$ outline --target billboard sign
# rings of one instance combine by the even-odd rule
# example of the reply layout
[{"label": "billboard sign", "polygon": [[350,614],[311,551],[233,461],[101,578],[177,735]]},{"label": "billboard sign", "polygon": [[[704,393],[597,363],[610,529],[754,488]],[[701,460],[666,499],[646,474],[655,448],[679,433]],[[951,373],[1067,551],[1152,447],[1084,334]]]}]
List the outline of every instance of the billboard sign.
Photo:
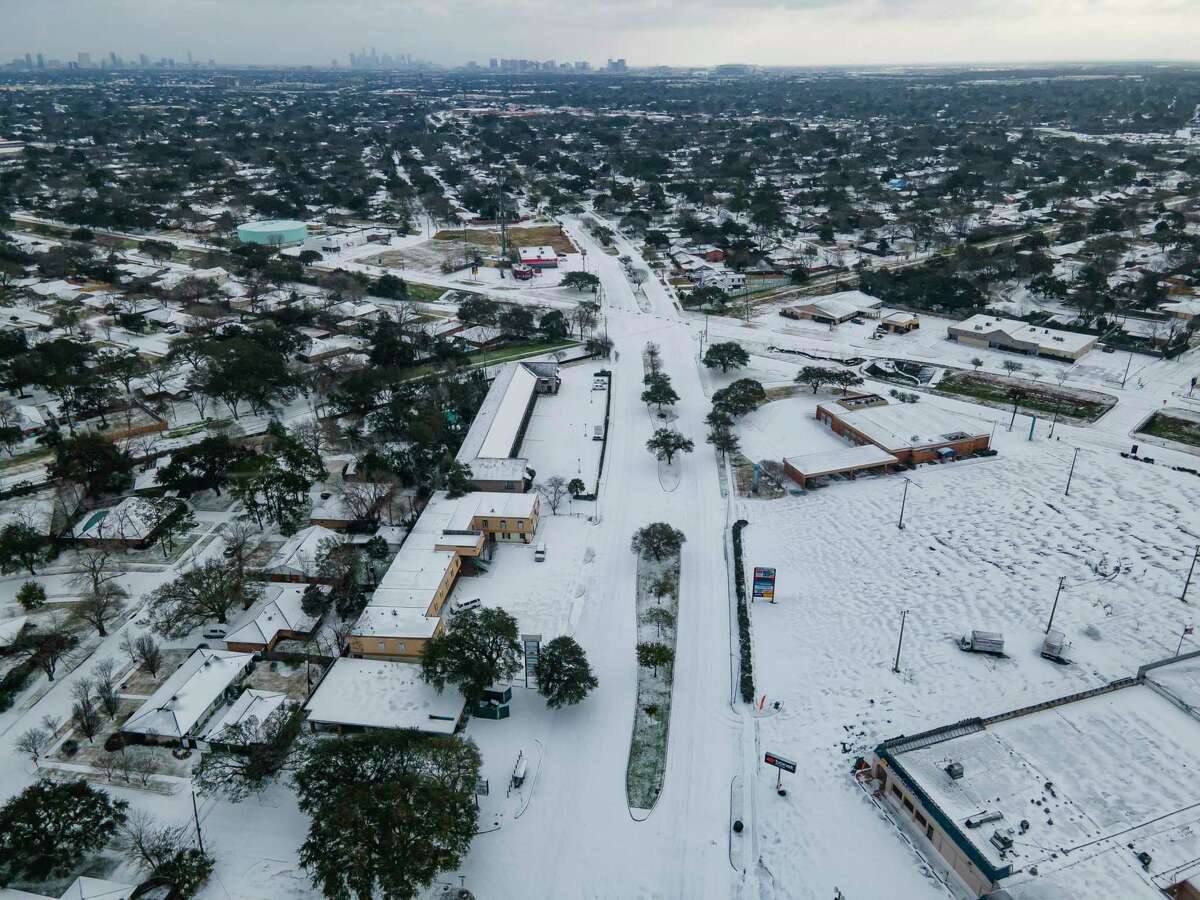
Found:
[{"label": "billboard sign", "polygon": [[776,569],[772,567],[754,567],[752,599],[764,599],[774,603],[776,573]]}]

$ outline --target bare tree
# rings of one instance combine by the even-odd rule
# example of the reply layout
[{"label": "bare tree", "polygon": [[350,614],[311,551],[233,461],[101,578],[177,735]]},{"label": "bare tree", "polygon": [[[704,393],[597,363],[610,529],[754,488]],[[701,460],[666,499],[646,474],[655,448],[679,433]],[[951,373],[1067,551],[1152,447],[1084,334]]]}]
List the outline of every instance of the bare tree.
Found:
[{"label": "bare tree", "polygon": [[262,530],[248,518],[240,518],[225,525],[223,535],[228,560],[235,572],[240,584],[244,584],[246,580],[250,561],[262,543]]},{"label": "bare tree", "polygon": [[131,775],[144,787],[148,787],[154,776],[159,770],[159,766],[152,750],[144,747],[135,747],[127,750],[123,748],[123,769],[128,781]]},{"label": "bare tree", "polygon": [[116,661],[111,658],[106,658],[97,662],[93,668],[96,698],[104,712],[111,720],[115,720],[119,711],[120,701],[116,674],[117,666]]},{"label": "bare tree", "polygon": [[53,741],[53,733],[43,727],[36,726],[27,730],[19,736],[15,745],[17,750],[29,756],[36,768],[39,764],[39,760],[49,749]]},{"label": "bare tree", "polygon": [[72,606],[71,615],[74,620],[94,627],[100,637],[108,636],[107,625],[110,619],[120,613],[124,607],[125,595],[123,588],[113,583],[100,584],[99,590],[85,594],[79,601]]},{"label": "bare tree", "polygon": [[561,476],[552,476],[536,486],[538,493],[543,498],[553,514],[557,514],[562,502],[569,496],[566,479]]},{"label": "bare tree", "polygon": [[101,592],[105,584],[119,577],[123,573],[116,568],[113,558],[114,552],[107,545],[83,551],[79,556],[79,566],[81,571],[72,576],[71,583],[82,588],[88,593],[97,594]]},{"label": "bare tree", "polygon": [[343,481],[339,488],[340,495],[347,509],[356,520],[371,525],[378,525],[382,510],[395,488],[394,484],[386,481],[348,482]]},{"label": "bare tree", "polygon": [[133,809],[122,827],[125,847],[130,850],[141,868],[148,872],[156,872],[174,861],[182,851],[191,845],[192,839],[188,825],[179,825],[160,827],[149,812],[141,809]]},{"label": "bare tree", "polygon": [[121,650],[129,655],[132,661],[155,678],[163,663],[163,655],[159,645],[152,635],[146,633],[135,637],[130,634],[125,635],[121,643]]},{"label": "bare tree", "polygon": [[315,457],[322,457],[324,452],[329,446],[329,441],[323,425],[319,420],[313,418],[299,421],[289,429],[291,436],[312,453]]},{"label": "bare tree", "polygon": [[71,693],[74,699],[72,710],[72,722],[87,738],[90,744],[100,729],[101,723],[101,715],[96,703],[94,692],[94,684],[91,678],[81,678],[72,685]]}]

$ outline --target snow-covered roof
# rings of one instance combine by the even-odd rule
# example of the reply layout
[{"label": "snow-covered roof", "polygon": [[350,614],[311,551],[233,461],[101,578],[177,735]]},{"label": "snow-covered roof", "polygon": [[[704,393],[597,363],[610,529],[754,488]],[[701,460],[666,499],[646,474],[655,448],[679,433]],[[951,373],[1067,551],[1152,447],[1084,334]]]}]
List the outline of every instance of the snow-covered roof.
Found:
[{"label": "snow-covered roof", "polygon": [[318,617],[307,615],[302,608],[302,601],[307,585],[279,585],[273,584],[266,587],[263,598],[248,611],[246,617],[227,634],[225,643],[269,645],[280,631],[307,633],[311,631],[318,621]]},{"label": "snow-covered roof", "polygon": [[419,665],[403,662],[348,658],[338,658],[306,705],[309,722],[387,729],[413,728],[424,732],[452,734],[465,705],[463,695],[453,687],[441,692],[422,680]]},{"label": "snow-covered roof", "polygon": [[253,654],[199,648],[187,659],[121,727],[121,731],[176,738],[187,736],[203,721],[226,688],[238,681],[253,663]]},{"label": "snow-covered roof", "polygon": [[439,617],[425,615],[419,608],[378,605],[374,598],[372,604],[365,608],[349,633],[354,636],[375,637],[430,638],[435,633],[440,621]]},{"label": "snow-covered roof", "polygon": [[988,430],[979,419],[930,404],[888,404],[848,410],[818,406],[854,428],[880,447],[893,451],[944,443],[948,440],[988,435]]},{"label": "snow-covered roof", "polygon": [[527,461],[513,456],[519,451],[518,440],[525,415],[535,395],[538,379],[538,372],[528,364],[519,362],[501,365],[458,453],[457,459],[471,467],[473,476],[477,479],[519,481],[524,478]]},{"label": "snow-covered roof", "polygon": [[1046,328],[1015,320],[1005,319],[987,314],[978,314],[950,327],[951,333],[976,335],[981,338],[996,334],[1006,337],[1013,342],[1036,346],[1040,350],[1079,352],[1095,344],[1098,337],[1094,335]]},{"label": "snow-covered roof", "polygon": [[273,715],[284,706],[287,697],[285,693],[247,689],[219,716],[214,718],[203,734],[206,741],[219,741],[226,728],[254,721],[258,733],[262,734],[262,728]]},{"label": "snow-covered roof", "polygon": [[20,616],[10,619],[0,620],[0,648],[12,644],[20,634],[25,625],[28,620],[28,616]]},{"label": "snow-covered roof", "polygon": [[849,446],[829,451],[818,452],[785,458],[784,462],[806,477],[810,477],[877,465],[898,464],[900,460],[871,443],[859,446]]},{"label": "snow-covered roof", "polygon": [[337,533],[320,525],[313,525],[298,531],[287,540],[271,558],[265,567],[266,572],[273,574],[311,576],[319,555],[319,549],[322,542],[327,539],[338,539]]},{"label": "snow-covered roof", "polygon": [[[1130,681],[1126,686],[1081,699],[1069,698],[1037,711],[966,722],[895,743],[891,756],[908,781],[915,783],[959,832],[954,841],[967,844],[997,870],[1011,865],[1013,875],[1002,882],[1013,897],[1046,900],[1063,896],[1141,898],[1162,897],[1160,891],[1127,860],[1125,868],[1137,878],[1118,877],[1119,888],[1097,879],[1112,867],[1098,862],[1092,876],[1080,881],[1076,864],[1113,849],[1128,855],[1127,845],[1159,857],[1200,857],[1200,835],[1193,834],[1190,811],[1200,799],[1195,779],[1180,776],[1200,766],[1200,720],[1160,687]],[[991,841],[993,832],[1013,830],[1013,845],[1003,854]],[[966,828],[966,819],[984,813],[999,813],[1001,818],[983,827]],[[1063,894],[1050,889],[1059,870],[1072,887]],[[962,778],[952,778],[945,770],[951,761],[963,765]],[[1034,881],[1023,870],[1035,862],[1040,872]],[[1052,857],[1045,847],[1063,849]],[[1069,852],[1087,847],[1086,855]]]},{"label": "snow-covered roof", "polygon": [[552,246],[546,245],[540,246],[525,246],[519,247],[519,256],[521,260],[525,262],[534,261],[557,261],[557,253]]},{"label": "snow-covered roof", "polygon": [[515,453],[518,435],[531,399],[535,392],[538,377],[525,366],[518,365],[512,371],[510,382],[493,415],[486,434],[480,446],[478,455],[485,457],[509,457]]}]

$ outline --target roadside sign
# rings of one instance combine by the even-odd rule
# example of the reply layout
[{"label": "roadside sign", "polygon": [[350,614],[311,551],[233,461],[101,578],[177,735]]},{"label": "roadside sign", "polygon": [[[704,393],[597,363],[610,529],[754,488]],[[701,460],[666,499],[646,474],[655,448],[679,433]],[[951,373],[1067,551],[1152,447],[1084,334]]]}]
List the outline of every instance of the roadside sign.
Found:
[{"label": "roadside sign", "polygon": [[766,752],[764,756],[764,763],[775,767],[783,771],[794,773],[798,770],[795,762],[779,756],[770,752]]},{"label": "roadside sign", "polygon": [[754,567],[752,599],[763,599],[774,602],[776,569],[772,567]]}]

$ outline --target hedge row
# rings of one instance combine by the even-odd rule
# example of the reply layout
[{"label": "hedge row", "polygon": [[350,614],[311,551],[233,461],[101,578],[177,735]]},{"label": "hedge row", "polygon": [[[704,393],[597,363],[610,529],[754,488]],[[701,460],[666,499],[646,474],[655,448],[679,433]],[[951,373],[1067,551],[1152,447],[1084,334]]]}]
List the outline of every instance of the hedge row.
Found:
[{"label": "hedge row", "polygon": [[743,550],[741,532],[748,523],[744,518],[734,523],[732,531],[733,539],[740,655],[740,688],[743,702],[753,703],[755,695],[751,649],[750,621],[746,597],[743,563]]},{"label": "hedge row", "polygon": [[0,680],[0,712],[7,711],[13,704],[17,695],[24,689],[35,669],[35,665],[29,661],[25,661],[9,670]]}]

